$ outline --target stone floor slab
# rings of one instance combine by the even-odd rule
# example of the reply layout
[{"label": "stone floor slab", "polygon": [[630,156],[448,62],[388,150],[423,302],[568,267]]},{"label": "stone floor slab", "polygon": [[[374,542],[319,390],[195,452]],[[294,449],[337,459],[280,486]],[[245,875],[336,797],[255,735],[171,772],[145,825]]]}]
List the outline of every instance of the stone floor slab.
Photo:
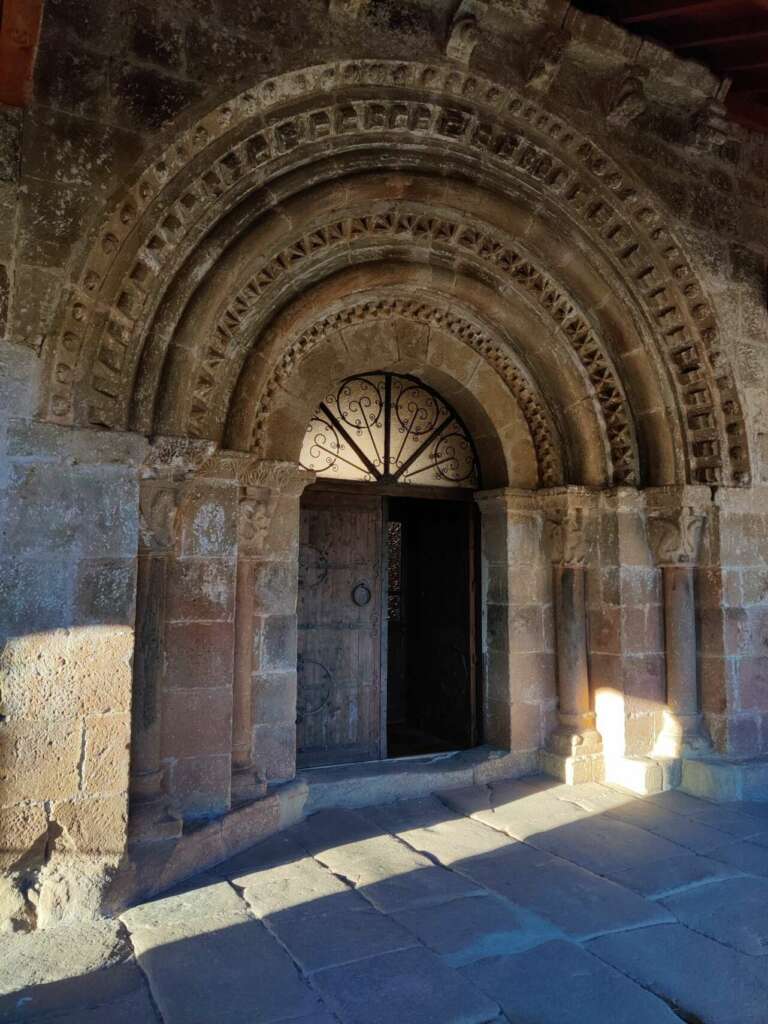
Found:
[{"label": "stone floor slab", "polygon": [[711,852],[711,858],[715,860],[747,874],[763,877],[768,877],[768,850],[763,846],[748,840],[743,841],[731,842]]},{"label": "stone floor slab", "polygon": [[765,830],[763,825],[753,816],[734,809],[732,805],[718,805],[675,790],[647,796],[647,800],[663,808],[709,826],[718,831],[740,838],[744,838]]},{"label": "stone floor slab", "polygon": [[410,933],[372,907],[365,898],[313,858],[303,858],[234,877],[232,883],[242,888],[246,901],[253,911],[288,950],[304,971],[308,972],[412,945],[414,941]]},{"label": "stone floor slab", "polygon": [[624,928],[633,928],[673,920],[668,912],[628,890],[579,866],[523,843],[518,843],[491,854],[470,859],[462,863],[461,871],[477,882],[512,902],[545,918],[572,938],[584,938]]},{"label": "stone floor slab", "polygon": [[394,915],[395,919],[432,950],[440,955],[449,966],[459,967],[487,957],[503,955],[530,948],[560,936],[559,932],[550,922],[523,908],[512,906],[507,900],[488,894],[483,896],[469,897],[434,906],[405,911]]},{"label": "stone floor slab", "polygon": [[[664,899],[663,903],[684,925],[724,944],[754,956],[765,956],[768,952],[768,879],[749,877],[741,877],[714,882]],[[765,969],[768,978],[768,960]]]},{"label": "stone floor slab", "polygon": [[650,898],[656,898],[703,883],[731,877],[740,874],[739,870],[724,863],[692,853],[687,853],[664,860],[607,874],[610,879],[640,895]]},{"label": "stone floor slab", "polygon": [[364,821],[358,814],[359,821],[341,822],[346,841],[332,847],[323,836],[328,826],[327,819],[317,822],[312,817],[302,828],[301,838],[319,861],[354,885],[374,906],[387,913],[408,907],[444,901],[477,892],[477,887],[461,876],[435,865],[431,861],[391,835],[383,833],[375,826]]},{"label": "stone floor slab", "polygon": [[500,1013],[497,1003],[444,964],[436,955],[422,948],[418,948],[384,955],[320,972],[314,976],[313,982],[346,1024],[481,1024],[498,1020]]},{"label": "stone floor slab", "polygon": [[130,962],[131,950],[126,934],[117,921],[100,921],[84,924],[74,924],[23,934],[5,934],[0,936],[0,1022],[31,1020],[42,1015],[56,1012],[76,1017],[95,1005],[114,1005],[134,1000],[140,1003],[146,992],[143,977],[134,963]]},{"label": "stone floor slab", "polygon": [[[401,804],[395,803],[375,809],[371,817],[383,828],[395,833],[416,851],[424,853],[444,866],[460,869],[462,860],[498,850],[516,841],[481,823],[459,815],[451,811],[438,801],[424,805],[422,801],[414,802],[408,801]],[[435,809],[435,805],[444,809],[442,815]]]},{"label": "stone floor slab", "polygon": [[692,818],[674,813],[649,801],[637,800],[607,811],[608,815],[648,831],[694,853],[705,854],[723,844],[723,832]]},{"label": "stone floor slab", "polygon": [[676,856],[682,852],[681,847],[644,829],[606,815],[598,815],[584,820],[562,825],[527,837],[526,842],[535,847],[549,852],[596,873],[601,874],[644,865]]},{"label": "stone floor slab", "polygon": [[267,1024],[290,1017],[310,1016],[322,1009],[316,996],[301,978],[294,963],[262,924],[250,915],[244,902],[226,882],[214,882],[196,888],[192,887],[128,911],[123,918],[129,930],[139,964],[149,980],[150,987],[165,1024],[199,1024],[213,1020],[220,1024]]},{"label": "stone floor slab", "polygon": [[553,941],[521,954],[489,959],[463,969],[462,973],[502,1006],[509,1020],[519,1024],[630,1024],[680,1024],[680,1020],[663,1001],[576,945],[561,941]]},{"label": "stone floor slab", "polygon": [[679,1016],[706,1024],[765,1024],[768,1001],[768,974],[764,958],[751,957],[722,945],[679,924],[674,924],[625,932],[598,938],[588,944],[588,950],[666,1000],[679,1011]]},{"label": "stone floor slab", "polygon": [[[90,1005],[83,1005],[67,1011],[29,1018],[21,1015],[12,1019],[33,1024],[108,1024],[162,1024],[154,1008],[147,990],[136,990],[121,998],[104,1002],[96,1001]],[[93,1000],[93,991],[83,994]]]}]

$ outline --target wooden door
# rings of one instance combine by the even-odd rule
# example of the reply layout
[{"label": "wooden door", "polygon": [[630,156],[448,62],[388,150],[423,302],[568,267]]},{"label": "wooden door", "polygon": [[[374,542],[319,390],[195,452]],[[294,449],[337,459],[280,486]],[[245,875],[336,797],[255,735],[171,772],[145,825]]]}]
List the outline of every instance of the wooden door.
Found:
[{"label": "wooden door", "polygon": [[380,715],[381,701],[381,557],[382,499],[375,495],[359,495],[320,489],[307,491],[302,501],[299,564],[298,637],[297,760],[299,767],[373,760],[381,755]]}]

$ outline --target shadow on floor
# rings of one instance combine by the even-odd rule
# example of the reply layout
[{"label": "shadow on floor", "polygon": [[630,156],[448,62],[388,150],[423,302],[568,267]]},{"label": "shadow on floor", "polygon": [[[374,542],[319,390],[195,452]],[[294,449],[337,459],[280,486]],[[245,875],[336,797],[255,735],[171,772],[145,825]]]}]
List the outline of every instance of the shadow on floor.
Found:
[{"label": "shadow on floor", "polygon": [[[129,910],[121,917],[136,958],[76,977],[24,988],[40,934],[13,938],[20,987],[0,999],[0,1022],[55,1021],[68,1024],[197,1024],[482,1024],[488,1020],[520,1024],[765,1024],[768,1020],[768,805],[718,806],[674,792],[642,799],[598,785],[568,787],[536,777],[448,791],[439,796],[354,811],[323,811],[168,894]],[[49,958],[56,941],[68,942],[66,928],[49,934]]]}]

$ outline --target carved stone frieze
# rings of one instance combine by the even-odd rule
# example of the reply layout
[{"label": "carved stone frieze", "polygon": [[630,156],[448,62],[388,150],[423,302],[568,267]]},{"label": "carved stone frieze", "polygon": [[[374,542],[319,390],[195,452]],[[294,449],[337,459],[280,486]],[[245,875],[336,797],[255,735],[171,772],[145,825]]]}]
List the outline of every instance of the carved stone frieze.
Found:
[{"label": "carved stone frieze", "polygon": [[[292,165],[304,164],[313,150],[327,154],[334,144],[360,132],[383,147],[394,145],[407,131],[425,152],[444,153],[446,145],[483,165],[505,191],[514,179],[534,188],[545,203],[581,224],[596,252],[620,269],[629,294],[654,326],[659,351],[667,361],[685,426],[689,479],[702,483],[748,483],[750,470],[744,419],[731,370],[720,345],[717,325],[701,284],[669,227],[667,213],[631,174],[572,127],[509,88],[452,66],[364,60],[321,65],[269,79],[204,115],[118,196],[70,287],[65,288],[49,375],[49,418],[59,422],[90,422],[116,427],[127,423],[142,341],[148,332],[154,308],[151,296],[164,292],[172,275],[209,229],[244,195]],[[551,76],[552,57],[542,57],[540,72],[531,72],[531,83]]]}]

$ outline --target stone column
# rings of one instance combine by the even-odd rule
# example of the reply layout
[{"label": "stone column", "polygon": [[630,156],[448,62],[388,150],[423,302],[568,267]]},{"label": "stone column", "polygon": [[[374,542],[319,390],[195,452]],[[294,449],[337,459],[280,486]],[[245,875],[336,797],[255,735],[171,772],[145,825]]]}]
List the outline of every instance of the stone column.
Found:
[{"label": "stone column", "polygon": [[548,739],[545,760],[547,770],[569,783],[599,779],[602,767],[602,741],[595,724],[595,715],[591,705],[587,644],[586,607],[586,572],[589,524],[591,507],[589,494],[579,489],[569,488],[553,493],[547,504],[547,523],[553,569],[553,592],[555,616],[558,707],[558,725]]},{"label": "stone column", "polygon": [[140,532],[137,579],[136,635],[135,642],[132,711],[129,834],[132,839],[158,839],[179,836],[183,822],[171,805],[165,790],[161,754],[161,693],[165,670],[165,643],[166,609],[169,563],[173,556],[178,508],[178,486],[169,480],[150,479],[140,481]]},{"label": "stone column", "polygon": [[296,601],[298,569],[300,495],[315,476],[292,463],[250,459],[240,462],[237,472],[241,485],[238,530],[235,661],[232,737],[232,791],[234,800],[250,800],[264,793],[268,781],[293,777],[295,773],[296,652]]},{"label": "stone column", "polygon": [[709,495],[707,488],[682,487],[678,488],[655,488],[646,492],[649,538],[654,557],[663,574],[663,585],[668,713],[662,734],[657,744],[656,753],[672,756],[708,749],[700,708],[697,665],[696,615],[694,570],[698,560]]},{"label": "stone column", "polygon": [[485,743],[514,752],[522,765],[526,759],[535,764],[552,715],[554,686],[549,568],[541,543],[542,521],[542,502],[538,492],[508,488],[478,493],[475,497],[481,513],[481,589],[483,680],[483,734]]},{"label": "stone column", "polygon": [[252,686],[254,631],[254,588],[257,569],[253,562],[260,554],[269,524],[269,489],[246,486],[242,488],[238,511],[238,547],[235,607],[235,666],[233,690],[232,749],[232,791],[233,801],[253,799],[266,793],[266,781],[257,771],[253,757],[253,699]]}]

